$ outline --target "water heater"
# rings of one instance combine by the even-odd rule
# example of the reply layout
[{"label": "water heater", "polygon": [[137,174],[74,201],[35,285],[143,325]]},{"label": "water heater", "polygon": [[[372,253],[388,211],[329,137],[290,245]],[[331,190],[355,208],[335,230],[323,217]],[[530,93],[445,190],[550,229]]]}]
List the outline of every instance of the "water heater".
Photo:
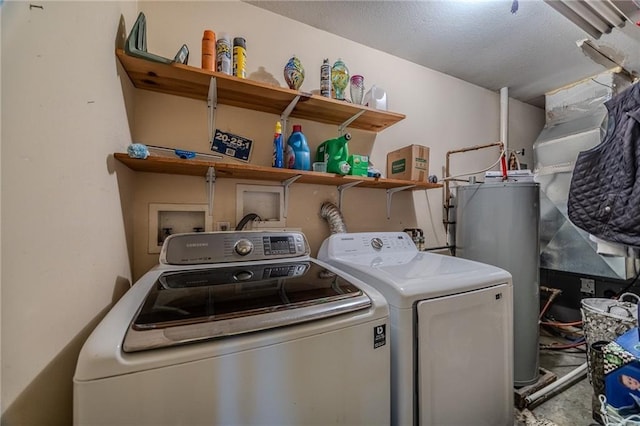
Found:
[{"label": "water heater", "polygon": [[539,184],[531,182],[476,184],[458,187],[456,199],[456,256],[497,266],[510,272],[513,278],[514,317],[514,386],[519,387],[537,383],[539,372],[539,262]]}]

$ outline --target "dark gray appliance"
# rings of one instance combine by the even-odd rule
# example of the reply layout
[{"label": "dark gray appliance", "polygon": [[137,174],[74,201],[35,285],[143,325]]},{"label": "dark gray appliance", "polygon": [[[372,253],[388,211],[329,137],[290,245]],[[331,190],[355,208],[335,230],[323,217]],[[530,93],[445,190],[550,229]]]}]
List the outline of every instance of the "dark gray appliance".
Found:
[{"label": "dark gray appliance", "polygon": [[538,352],[539,334],[538,329],[539,303],[539,249],[538,245],[539,207],[539,184],[531,182],[476,184],[457,187],[456,224],[456,256],[496,266],[508,271],[513,276],[514,322],[514,386],[519,387],[536,383],[539,375],[539,359]]}]

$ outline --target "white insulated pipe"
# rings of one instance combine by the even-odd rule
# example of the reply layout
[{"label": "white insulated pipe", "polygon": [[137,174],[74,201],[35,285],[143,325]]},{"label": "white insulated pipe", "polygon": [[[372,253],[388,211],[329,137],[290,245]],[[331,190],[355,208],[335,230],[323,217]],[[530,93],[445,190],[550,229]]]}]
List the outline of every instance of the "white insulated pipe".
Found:
[{"label": "white insulated pipe", "polygon": [[543,401],[547,399],[551,394],[552,392],[573,381],[580,379],[586,375],[588,367],[586,362],[581,365],[564,376],[536,392],[533,393],[525,398],[526,406],[528,406],[540,399],[544,397]]},{"label": "white insulated pipe", "polygon": [[500,89],[500,140],[503,144],[505,153],[508,159],[508,120],[509,116],[508,111],[509,107],[508,94],[508,87],[504,87]]}]

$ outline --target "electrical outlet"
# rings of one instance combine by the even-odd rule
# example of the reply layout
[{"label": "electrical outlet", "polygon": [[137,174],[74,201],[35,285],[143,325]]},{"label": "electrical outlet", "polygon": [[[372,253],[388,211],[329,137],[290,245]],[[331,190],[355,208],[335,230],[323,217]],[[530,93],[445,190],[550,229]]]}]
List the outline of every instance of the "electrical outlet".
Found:
[{"label": "electrical outlet", "polygon": [[230,231],[230,223],[228,222],[215,222],[215,226],[214,230],[217,231]]},{"label": "electrical outlet", "polygon": [[580,291],[583,293],[595,295],[595,280],[593,279],[580,278],[581,284],[581,286]]}]

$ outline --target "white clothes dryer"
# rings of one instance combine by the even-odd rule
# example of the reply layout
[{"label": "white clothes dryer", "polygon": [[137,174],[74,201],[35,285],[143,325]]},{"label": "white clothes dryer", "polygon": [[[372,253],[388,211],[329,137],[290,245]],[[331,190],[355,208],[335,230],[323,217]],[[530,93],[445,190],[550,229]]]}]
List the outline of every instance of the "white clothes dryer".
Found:
[{"label": "white clothes dryer", "polygon": [[388,425],[390,421],[390,378],[389,309],[384,297],[370,286],[310,257],[307,241],[302,233],[249,231],[181,234],[168,237],[163,246],[160,264],[141,277],[110,311],[92,333],[81,350],[74,378],[74,425],[329,425]]},{"label": "white clothes dryer", "polygon": [[374,287],[384,295],[390,305],[392,376],[392,425],[513,426],[513,314],[512,277],[507,271],[493,266],[454,257],[418,251],[410,237],[405,232],[335,233],[324,241],[317,257]]}]

